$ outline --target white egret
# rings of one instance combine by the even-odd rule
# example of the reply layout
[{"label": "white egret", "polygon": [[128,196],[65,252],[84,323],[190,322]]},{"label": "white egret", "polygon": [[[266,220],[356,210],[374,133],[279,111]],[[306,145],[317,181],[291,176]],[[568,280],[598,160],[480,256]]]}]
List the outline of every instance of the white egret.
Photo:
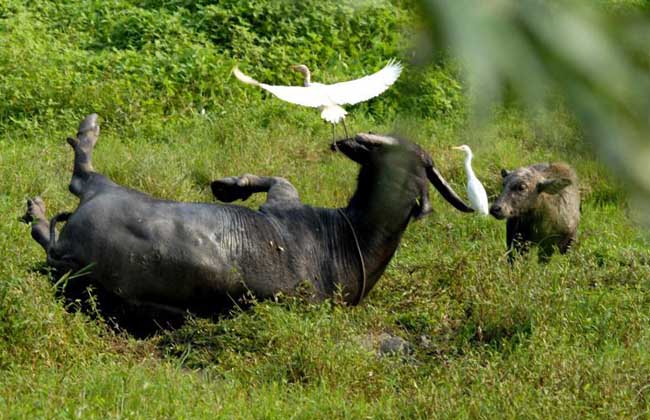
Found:
[{"label": "white egret", "polygon": [[473,156],[472,152],[469,146],[465,145],[455,147],[451,147],[454,149],[464,151],[466,155],[464,163],[467,176],[467,190],[470,203],[472,208],[477,212],[483,215],[488,215],[489,211],[488,200],[486,192],[483,186],[475,174],[472,168],[471,163]]},{"label": "white egret", "polygon": [[292,86],[270,85],[260,82],[242,73],[236,66],[233,70],[233,75],[242,82],[263,88],[282,100],[295,104],[320,109],[322,118],[333,125],[333,134],[335,124],[342,122],[347,135],[344,119],[347,113],[341,105],[350,104],[356,104],[370,99],[381,94],[391,86],[398,78],[402,70],[401,64],[391,59],[385,67],[373,74],[357,79],[328,85],[311,82],[311,74],[307,66],[302,64],[291,66],[293,70],[303,73],[304,77],[303,86]]}]

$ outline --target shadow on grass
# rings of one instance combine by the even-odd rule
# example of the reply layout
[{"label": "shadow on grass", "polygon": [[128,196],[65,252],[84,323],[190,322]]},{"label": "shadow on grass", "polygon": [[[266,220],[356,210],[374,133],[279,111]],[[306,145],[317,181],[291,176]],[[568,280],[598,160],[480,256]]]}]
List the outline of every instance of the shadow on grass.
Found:
[{"label": "shadow on grass", "polygon": [[[128,301],[93,281],[89,275],[92,267],[87,267],[74,273],[69,272],[61,273],[44,263],[33,266],[31,270],[47,276],[51,281],[55,297],[60,300],[66,310],[72,313],[81,312],[93,319],[102,321],[110,328],[118,332],[125,332],[137,338],[146,338],[158,334],[170,338],[177,337],[182,341],[188,341],[183,331],[176,332],[190,320],[198,329],[190,334],[193,336],[200,335],[199,341],[207,343],[214,334],[219,332],[218,322],[226,318],[231,318],[246,311],[258,303],[256,297],[249,293],[235,300],[229,297],[195,302],[192,307],[185,310],[165,305],[152,303]],[[296,311],[301,311],[315,301],[318,292],[302,283],[292,295],[278,295],[274,300],[274,304]]]},{"label": "shadow on grass", "polygon": [[499,352],[507,354],[514,348],[526,341],[532,335],[532,321],[530,315],[521,309],[500,314],[491,320],[489,315],[481,318],[472,316],[472,307],[468,307],[467,319],[460,330],[459,335],[463,340],[472,345],[485,345]]},{"label": "shadow on grass", "polygon": [[102,321],[110,328],[117,332],[125,332],[137,338],[146,338],[165,330],[179,328],[184,325],[190,313],[164,306],[151,304],[127,301],[116,294],[109,291],[92,281],[84,270],[76,273],[61,273],[43,263],[31,267],[31,271],[47,275],[52,283],[52,287],[55,298],[59,300],[67,311],[71,313],[82,312],[91,319]]},{"label": "shadow on grass", "polygon": [[442,326],[437,324],[422,314],[407,313],[400,316],[396,321],[397,325],[407,331],[410,339],[422,355],[445,359],[464,355],[469,349],[486,346],[498,352],[506,354],[529,338],[533,332],[531,315],[523,308],[504,308],[497,312],[491,313],[481,312],[480,308],[470,305],[465,310],[463,314],[455,319],[447,319]]}]

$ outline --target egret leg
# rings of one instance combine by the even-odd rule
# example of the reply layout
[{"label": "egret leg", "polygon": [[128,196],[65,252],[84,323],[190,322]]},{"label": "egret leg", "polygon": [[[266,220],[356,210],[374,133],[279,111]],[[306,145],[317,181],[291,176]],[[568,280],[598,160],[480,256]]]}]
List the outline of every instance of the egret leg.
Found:
[{"label": "egret leg", "polygon": [[332,138],[331,149],[336,152],[338,152],[338,147],[336,143],[335,128],[335,124],[332,124]]},{"label": "egret leg", "polygon": [[350,138],[348,132],[345,122],[345,121],[343,118],[341,121],[343,125],[345,133],[345,137],[346,139]]}]

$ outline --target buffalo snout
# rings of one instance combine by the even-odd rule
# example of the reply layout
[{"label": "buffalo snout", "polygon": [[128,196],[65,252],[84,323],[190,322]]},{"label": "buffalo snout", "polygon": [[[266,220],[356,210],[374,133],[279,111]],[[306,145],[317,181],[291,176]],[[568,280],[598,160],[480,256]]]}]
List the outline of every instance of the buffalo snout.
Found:
[{"label": "buffalo snout", "polygon": [[501,206],[501,205],[495,203],[491,206],[489,211],[491,215],[497,219],[501,220],[505,218],[506,217]]}]

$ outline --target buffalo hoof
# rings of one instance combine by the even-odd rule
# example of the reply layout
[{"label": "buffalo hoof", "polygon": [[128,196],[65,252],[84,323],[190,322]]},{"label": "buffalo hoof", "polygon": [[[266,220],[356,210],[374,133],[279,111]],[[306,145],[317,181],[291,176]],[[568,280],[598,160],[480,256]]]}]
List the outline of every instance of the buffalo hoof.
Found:
[{"label": "buffalo hoof", "polygon": [[33,222],[37,220],[45,220],[45,213],[46,209],[45,204],[41,197],[38,196],[27,200],[27,209],[25,214],[19,219],[23,222],[28,224]]},{"label": "buffalo hoof", "polygon": [[248,184],[246,176],[240,177],[229,177],[220,179],[212,182],[211,187],[212,192],[216,199],[223,202],[232,202],[239,199],[244,200],[250,197],[253,191],[249,188],[247,188]]}]

